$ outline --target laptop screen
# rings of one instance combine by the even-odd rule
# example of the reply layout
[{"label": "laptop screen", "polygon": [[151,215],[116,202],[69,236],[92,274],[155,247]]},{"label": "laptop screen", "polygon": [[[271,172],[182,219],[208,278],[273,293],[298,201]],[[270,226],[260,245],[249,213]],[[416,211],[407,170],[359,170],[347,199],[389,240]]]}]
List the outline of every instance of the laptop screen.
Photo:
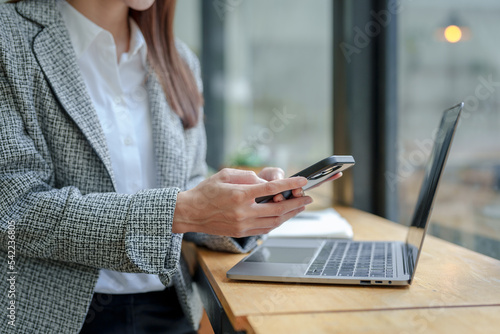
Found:
[{"label": "laptop screen", "polygon": [[429,219],[431,214],[433,203],[438,186],[440,177],[444,168],[458,121],[459,116],[464,104],[461,103],[445,111],[438,130],[435,136],[434,141],[433,149],[426,166],[424,179],[422,183],[416,206],[409,229],[406,242],[408,261],[408,268],[410,272],[410,283],[413,278],[416,266],[424,238]]}]

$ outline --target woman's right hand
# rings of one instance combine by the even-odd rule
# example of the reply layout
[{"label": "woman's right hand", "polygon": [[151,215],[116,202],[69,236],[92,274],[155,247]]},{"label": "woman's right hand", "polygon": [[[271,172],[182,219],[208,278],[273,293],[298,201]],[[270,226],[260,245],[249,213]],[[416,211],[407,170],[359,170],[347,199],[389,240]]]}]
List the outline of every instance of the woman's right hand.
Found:
[{"label": "woman's right hand", "polygon": [[200,183],[196,188],[179,193],[174,214],[172,231],[176,233],[197,232],[234,237],[242,237],[267,233],[304,210],[305,205],[312,203],[312,199],[308,196],[297,197],[275,203],[256,203],[254,198],[277,194],[290,189],[299,189],[307,184],[307,179],[300,177],[289,178],[271,181],[266,181],[260,178],[253,172],[234,169],[224,169]]}]

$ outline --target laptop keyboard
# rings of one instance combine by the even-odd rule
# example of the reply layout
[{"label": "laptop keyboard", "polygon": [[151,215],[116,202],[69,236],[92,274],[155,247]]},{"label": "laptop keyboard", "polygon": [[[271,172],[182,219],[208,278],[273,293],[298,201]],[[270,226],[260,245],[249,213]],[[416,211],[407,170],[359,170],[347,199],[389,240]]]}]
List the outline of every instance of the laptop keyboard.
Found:
[{"label": "laptop keyboard", "polygon": [[377,242],[347,242],[328,240],[325,244],[307,271],[306,275],[313,276],[364,277],[393,277],[393,260],[391,243]]}]

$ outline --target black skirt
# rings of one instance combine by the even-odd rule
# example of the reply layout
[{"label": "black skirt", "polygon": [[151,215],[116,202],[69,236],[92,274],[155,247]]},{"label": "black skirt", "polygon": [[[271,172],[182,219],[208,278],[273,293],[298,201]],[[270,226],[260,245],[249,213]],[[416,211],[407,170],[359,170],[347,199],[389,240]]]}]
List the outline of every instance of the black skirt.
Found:
[{"label": "black skirt", "polygon": [[174,286],[161,291],[135,294],[107,294],[95,293],[92,300],[86,319],[80,333],[83,334],[108,334],[115,333],[119,334],[178,333],[197,333],[191,327],[180,306]]}]

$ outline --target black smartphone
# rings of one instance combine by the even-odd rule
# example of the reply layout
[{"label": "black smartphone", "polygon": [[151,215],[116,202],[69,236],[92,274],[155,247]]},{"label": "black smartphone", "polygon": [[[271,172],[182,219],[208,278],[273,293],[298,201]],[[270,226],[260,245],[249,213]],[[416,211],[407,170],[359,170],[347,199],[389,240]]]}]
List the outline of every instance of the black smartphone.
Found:
[{"label": "black smartphone", "polygon": [[[307,178],[309,182],[301,189],[306,190],[320,183],[336,174],[345,170],[351,167],[356,163],[352,156],[335,156],[335,155],[324,159],[289,177],[294,177],[301,176]],[[276,194],[274,195],[259,197],[254,200],[258,203],[265,203],[270,201]],[[292,190],[281,192],[285,199],[292,197]]]}]

